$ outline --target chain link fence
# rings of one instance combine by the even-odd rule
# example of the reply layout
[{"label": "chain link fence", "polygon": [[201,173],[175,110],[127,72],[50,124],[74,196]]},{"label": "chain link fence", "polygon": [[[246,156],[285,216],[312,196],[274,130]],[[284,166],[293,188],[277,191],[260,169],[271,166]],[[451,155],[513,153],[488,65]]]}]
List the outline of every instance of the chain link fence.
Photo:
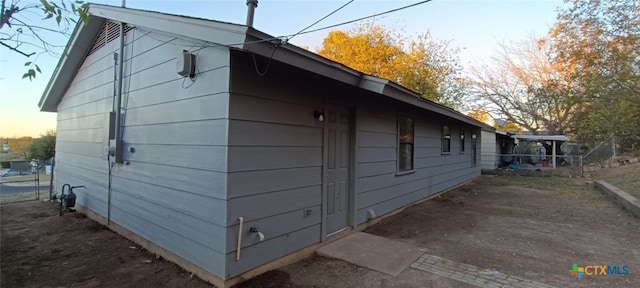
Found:
[{"label": "chain link fence", "polygon": [[585,173],[598,171],[600,169],[616,167],[637,161],[637,160],[640,155],[640,133],[627,133],[612,136],[597,145],[592,149],[584,154],[582,157],[583,166],[582,167],[582,176]]},{"label": "chain link fence", "polygon": [[[42,175],[39,163],[36,161],[32,161],[24,167],[20,166],[15,166],[10,169],[2,170],[0,172],[0,204],[4,204],[38,200],[41,199],[41,193],[48,198],[49,184],[50,175]],[[44,176],[43,180],[40,176]],[[41,180],[44,185],[41,185]]]},{"label": "chain link fence", "polygon": [[524,145],[510,154],[497,154],[497,169],[502,170],[509,170],[511,174],[552,175],[574,177],[581,177],[593,172],[626,164],[640,162],[640,132],[638,133],[619,134],[610,137],[604,141],[593,145],[580,144],[568,142],[563,143],[558,149],[558,155],[554,157],[539,144],[529,145]]}]

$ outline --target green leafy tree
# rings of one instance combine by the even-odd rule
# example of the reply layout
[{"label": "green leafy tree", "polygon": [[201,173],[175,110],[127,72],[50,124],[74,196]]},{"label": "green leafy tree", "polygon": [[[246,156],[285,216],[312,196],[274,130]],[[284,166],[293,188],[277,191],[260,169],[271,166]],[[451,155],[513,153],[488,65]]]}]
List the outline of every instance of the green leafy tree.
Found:
[{"label": "green leafy tree", "polygon": [[458,109],[464,109],[465,87],[466,83],[461,75],[462,68],[458,58],[458,50],[450,47],[448,41],[439,41],[432,38],[428,31],[412,39],[398,32],[380,25],[375,25],[370,22],[366,22],[348,31],[331,31],[324,40],[322,47],[316,52],[325,57],[367,74],[391,80],[408,88],[428,99]]},{"label": "green leafy tree", "polygon": [[29,152],[31,155],[31,157],[43,161],[52,157],[55,155],[56,133],[53,131],[48,131],[44,134],[40,136],[42,137],[33,140],[32,144],[29,148]]},{"label": "green leafy tree", "polygon": [[593,142],[605,139],[613,134],[638,133],[640,129],[640,3],[636,0],[566,0],[571,6],[560,11],[556,23],[550,32],[552,46],[551,60],[557,63],[561,63],[574,74],[575,84],[582,89],[584,96],[584,105],[576,120],[576,134],[583,142]]},{"label": "green leafy tree", "polygon": [[[0,14],[0,45],[30,60],[25,62],[26,71],[22,78],[34,79],[37,73],[41,73],[41,69],[37,64],[38,56],[44,53],[55,55],[63,45],[53,43],[49,40],[52,35],[57,34],[69,36],[71,30],[76,24],[78,16],[85,24],[88,20],[87,8],[89,4],[82,1],[69,1],[65,0],[55,1],[44,0],[27,2],[22,2],[18,0],[2,0]],[[50,21],[55,21],[57,27],[51,28]]]}]

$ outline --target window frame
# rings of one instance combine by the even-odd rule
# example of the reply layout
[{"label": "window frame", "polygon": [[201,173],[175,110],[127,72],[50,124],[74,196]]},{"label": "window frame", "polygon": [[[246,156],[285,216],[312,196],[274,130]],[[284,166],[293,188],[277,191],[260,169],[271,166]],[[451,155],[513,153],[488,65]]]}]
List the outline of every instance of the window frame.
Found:
[{"label": "window frame", "polygon": [[[446,155],[452,154],[451,153],[451,129],[449,125],[443,124],[441,126],[441,154]],[[449,134],[445,134],[445,130],[447,130]],[[447,144],[445,146],[445,140]],[[447,148],[445,152],[445,147]]]},{"label": "window frame", "polygon": [[[415,118],[404,115],[397,115],[397,150],[396,157],[397,155],[396,175],[402,175],[409,174],[415,172]],[[402,152],[406,150],[401,148],[405,145],[410,147],[410,160],[410,168],[405,170],[405,165],[401,165],[401,162],[404,157],[402,157]],[[406,134],[411,136],[404,140],[401,134],[403,132],[402,126],[402,122],[408,120],[412,127],[407,127],[409,133]]]}]

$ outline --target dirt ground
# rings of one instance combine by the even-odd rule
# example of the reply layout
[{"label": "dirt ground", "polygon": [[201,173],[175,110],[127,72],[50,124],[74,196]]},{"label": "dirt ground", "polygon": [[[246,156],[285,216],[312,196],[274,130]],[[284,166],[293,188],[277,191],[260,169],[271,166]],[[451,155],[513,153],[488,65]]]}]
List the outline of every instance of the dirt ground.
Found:
[{"label": "dirt ground", "polygon": [[[579,178],[483,176],[479,179],[435,199],[414,205],[370,228],[364,232],[405,242],[423,248],[427,253],[455,261],[561,287],[640,287],[640,220],[614,204]],[[212,287],[178,267],[151,254],[80,214],[67,213],[60,218],[52,203],[36,201],[0,206],[1,218],[0,287]],[[394,277],[337,260],[315,256],[264,274],[242,284],[237,288],[260,287],[473,287],[466,284],[411,268]],[[568,272],[574,263],[580,265],[628,265],[629,274],[585,277],[578,280]]]}]

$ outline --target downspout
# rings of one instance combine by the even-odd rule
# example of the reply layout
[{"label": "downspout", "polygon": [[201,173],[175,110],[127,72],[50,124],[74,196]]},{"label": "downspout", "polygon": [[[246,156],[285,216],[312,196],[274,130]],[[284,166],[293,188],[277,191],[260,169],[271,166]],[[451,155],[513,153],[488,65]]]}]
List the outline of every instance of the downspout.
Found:
[{"label": "downspout", "polygon": [[123,163],[123,148],[121,128],[121,112],[122,98],[123,76],[124,49],[125,33],[125,23],[120,23],[120,43],[118,57],[118,80],[116,93],[115,128],[115,163]]}]

